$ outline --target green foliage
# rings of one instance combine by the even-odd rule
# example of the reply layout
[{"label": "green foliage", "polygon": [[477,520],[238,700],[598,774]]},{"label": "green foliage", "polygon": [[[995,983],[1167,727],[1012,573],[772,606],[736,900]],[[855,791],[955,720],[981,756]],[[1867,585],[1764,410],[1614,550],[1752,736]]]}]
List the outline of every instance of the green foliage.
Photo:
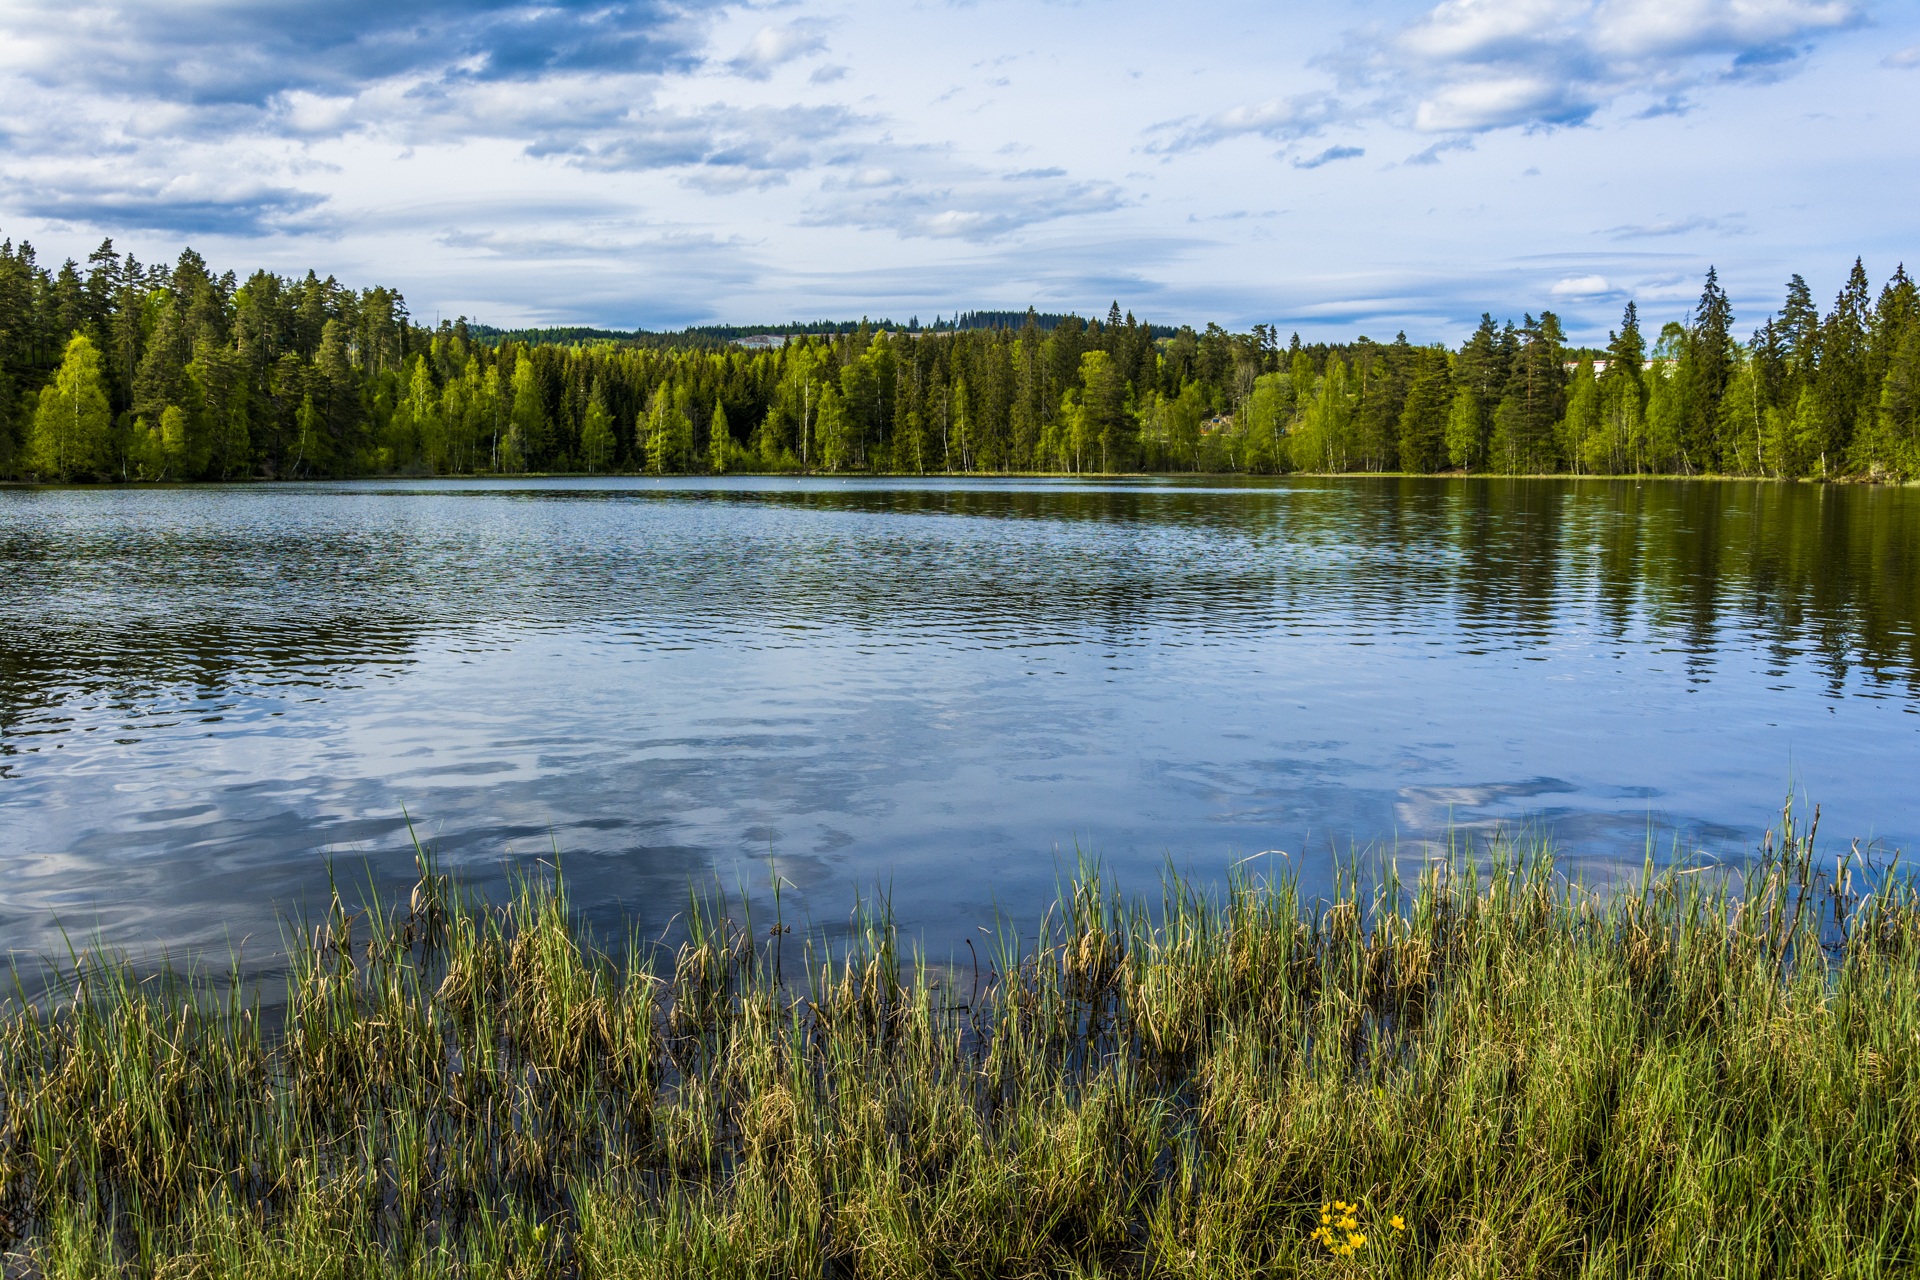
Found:
[{"label": "green foliage", "polygon": [[1478,395],[1472,386],[1462,384],[1455,389],[1445,429],[1445,441],[1448,461],[1454,468],[1475,469],[1481,465],[1485,456],[1485,427],[1486,413]]},{"label": "green foliage", "polygon": [[540,463],[546,451],[549,424],[544,392],[534,358],[526,356],[516,361],[511,378],[512,400],[506,436],[502,446],[502,470],[509,472],[523,471]]},{"label": "green foliage", "polygon": [[1241,408],[1241,419],[1247,444],[1247,469],[1262,472],[1283,470],[1286,462],[1284,439],[1293,411],[1292,384],[1287,374],[1278,370],[1257,376],[1252,392]]},{"label": "green foliage", "polygon": [[1353,396],[1349,388],[1348,365],[1336,355],[1328,362],[1291,442],[1293,464],[1299,470],[1320,471],[1343,471],[1348,470],[1354,453],[1353,416]]},{"label": "green foliage", "polygon": [[715,401],[709,427],[708,470],[714,474],[724,474],[733,467],[736,450],[723,402]]},{"label": "green foliage", "polygon": [[608,409],[602,384],[595,380],[581,431],[581,457],[586,470],[591,474],[606,469],[613,457],[615,443],[611,414]]},{"label": "green foliage", "polygon": [[1557,424],[1561,422],[1565,406],[1565,378],[1562,336],[1556,317],[1549,311],[1536,323],[1530,315],[1519,333],[1521,344],[1515,365],[1495,411],[1490,451],[1494,465],[1510,474],[1542,473],[1558,469],[1559,457]]},{"label": "green foliage", "polygon": [[683,389],[661,387],[655,391],[648,413],[641,423],[645,469],[652,474],[678,474],[688,470],[693,460],[693,427],[685,406],[686,394]]},{"label": "green foliage", "polygon": [[1859,262],[1824,316],[1801,277],[1791,278],[1781,310],[1740,343],[1730,302],[1710,270],[1699,303],[1647,350],[1632,303],[1604,352],[1570,349],[1552,313],[1501,324],[1488,313],[1456,350],[1371,341],[1281,344],[1272,329],[1154,328],[1111,306],[1103,319],[994,312],[928,328],[816,323],[776,327],[785,345],[745,348],[722,326],[672,336],[599,330],[480,330],[463,321],[415,326],[402,296],[386,288],[349,290],[331,278],[217,275],[190,249],[171,267],[143,266],[104,243],[84,264],[40,267],[30,246],[0,243],[0,476],[49,475],[32,444],[42,390],[54,383],[74,331],[91,342],[109,413],[104,452],[62,475],[177,480],[384,473],[782,471],[1426,471],[1732,474],[1920,479],[1913,398],[1920,291],[1901,268],[1875,297]]},{"label": "green foliage", "polygon": [[1567,392],[1567,411],[1561,426],[1560,452],[1575,472],[1608,472],[1606,440],[1599,383],[1591,358],[1582,358],[1576,368]]},{"label": "green foliage", "polygon": [[1450,363],[1446,351],[1439,349],[1423,349],[1403,406],[1398,426],[1398,462],[1401,470],[1411,472],[1430,472],[1442,469],[1448,461],[1447,432],[1453,399]]},{"label": "green foliage", "polygon": [[29,470],[47,479],[91,478],[106,470],[111,414],[102,378],[98,351],[85,335],[76,332],[67,344],[54,379],[39,394],[26,460]]},{"label": "green foliage", "polygon": [[1287,871],[1236,876],[1217,896],[1171,880],[1156,904],[1124,900],[1086,869],[1030,935],[1004,929],[977,966],[909,960],[886,914],[860,910],[838,943],[713,899],[692,901],[671,963],[605,957],[587,945],[558,881],[527,881],[499,907],[468,899],[426,860],[408,907],[332,905],[292,935],[285,1005],[270,1022],[234,981],[218,985],[83,954],[48,1004],[0,1009],[0,1246],[21,1275],[67,1276],[346,1277],[1014,1276],[1761,1277],[1904,1276],[1920,1264],[1920,1190],[1911,1174],[1920,1091],[1920,897],[1848,853],[1830,861],[1790,807],[1759,858],[1740,871],[1682,864],[1598,889],[1567,880],[1545,847],[1452,848],[1405,883],[1392,863],[1343,865],[1331,896],[1311,900]]}]

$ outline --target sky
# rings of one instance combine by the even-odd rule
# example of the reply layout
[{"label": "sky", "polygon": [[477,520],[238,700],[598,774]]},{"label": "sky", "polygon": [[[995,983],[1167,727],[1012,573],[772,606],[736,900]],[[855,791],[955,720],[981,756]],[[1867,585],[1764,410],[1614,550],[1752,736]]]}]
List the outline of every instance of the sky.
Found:
[{"label": "sky", "polygon": [[1776,307],[1796,271],[1827,301],[1859,255],[1877,286],[1900,261],[1920,258],[1920,4],[1910,0],[1487,0],[1145,4],[1127,0],[806,0],[746,4],[680,0],[207,0],[0,0],[0,235],[32,240],[44,260],[84,256],[105,236],[151,262],[193,245],[218,268],[322,274],[402,290],[416,319],[661,328],[869,315],[902,321],[975,308],[1104,311],[1112,301],[1156,323],[1276,324],[1307,336],[1459,340],[1480,316],[1555,310],[1574,339],[1603,341],[1629,298],[1655,323],[1684,316],[1714,265],[1746,326]]}]

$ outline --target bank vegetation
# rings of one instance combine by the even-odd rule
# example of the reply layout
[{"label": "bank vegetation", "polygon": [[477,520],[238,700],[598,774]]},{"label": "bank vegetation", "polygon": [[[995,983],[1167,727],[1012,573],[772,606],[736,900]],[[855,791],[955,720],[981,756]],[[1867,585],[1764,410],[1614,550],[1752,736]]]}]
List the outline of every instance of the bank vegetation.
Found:
[{"label": "bank vegetation", "polygon": [[1405,869],[1349,870],[1329,897],[1307,898],[1279,859],[1250,862],[1216,897],[1171,880],[1157,903],[1127,901],[1089,870],[1024,938],[1011,931],[944,964],[909,955],[882,910],[864,910],[833,937],[695,899],[670,964],[633,945],[615,960],[586,942],[560,882],[532,878],[501,906],[470,900],[426,863],[410,904],[390,910],[333,908],[298,934],[283,1012],[270,1015],[240,991],[82,957],[50,1000],[15,1001],[0,1020],[0,1238],[10,1276],[802,1276],[1826,1277],[1911,1275],[1920,1264],[1920,903],[1901,877],[1823,852],[1792,814],[1746,866],[1674,865],[1603,890],[1571,881],[1549,850],[1500,844]]}]

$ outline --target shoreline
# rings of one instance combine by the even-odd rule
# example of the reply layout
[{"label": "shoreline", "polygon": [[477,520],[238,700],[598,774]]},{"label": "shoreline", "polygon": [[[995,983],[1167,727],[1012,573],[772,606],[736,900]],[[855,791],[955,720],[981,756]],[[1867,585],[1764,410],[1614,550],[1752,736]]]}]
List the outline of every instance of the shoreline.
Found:
[{"label": "shoreline", "polygon": [[284,1027],[270,1030],[239,994],[85,961],[50,1011],[0,1010],[0,1248],[17,1274],[682,1276],[695,1273],[913,1277],[952,1274],[1314,1275],[1625,1274],[1879,1275],[1920,1261],[1912,1121],[1920,1101],[1920,892],[1843,857],[1831,862],[1790,809],[1754,867],[1649,866],[1638,883],[1596,893],[1559,873],[1549,846],[1494,845],[1483,860],[1427,864],[1416,881],[1341,879],[1330,898],[1305,899],[1292,879],[1236,878],[1217,899],[1170,880],[1158,905],[1124,900],[1084,870],[1031,934],[986,939],[955,967],[907,954],[887,917],[868,908],[839,947],[695,898],[672,966],[612,961],[586,943],[561,882],[527,879],[502,907],[476,903],[424,860],[411,900],[356,913],[339,904],[301,933]]},{"label": "shoreline", "polygon": [[869,479],[874,480],[1055,480],[1066,482],[1129,480],[1236,480],[1257,482],[1293,479],[1528,481],[1761,483],[1782,486],[1798,485],[1888,489],[1920,489],[1920,479],[1904,480],[1866,475],[1810,477],[1707,473],[1640,473],[1594,474],[1563,472],[1517,473],[1465,472],[1265,472],[1223,471],[1133,472],[981,471],[939,472],[739,470],[723,472],[568,472],[384,473],[295,479],[261,476],[183,481],[47,481],[0,479],[0,489],[117,491],[158,490],[399,481],[660,480],[792,479],[797,480]]}]

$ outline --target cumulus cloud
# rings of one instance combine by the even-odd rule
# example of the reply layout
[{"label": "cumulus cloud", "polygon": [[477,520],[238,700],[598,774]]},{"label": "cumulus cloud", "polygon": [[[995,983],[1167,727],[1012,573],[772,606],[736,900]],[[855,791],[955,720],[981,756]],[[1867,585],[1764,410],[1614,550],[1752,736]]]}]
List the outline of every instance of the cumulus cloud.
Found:
[{"label": "cumulus cloud", "polygon": [[777,26],[771,25],[760,27],[745,48],[727,64],[735,73],[751,79],[766,81],[778,67],[794,60],[825,49],[825,37],[813,23],[798,22]]},{"label": "cumulus cloud", "polygon": [[1550,292],[1554,297],[1579,299],[1601,297],[1614,293],[1614,288],[1604,276],[1591,274],[1585,275],[1564,277],[1551,286]]},{"label": "cumulus cloud", "polygon": [[1681,90],[1716,80],[1771,79],[1792,71],[1818,36],[1859,23],[1864,16],[1854,0],[1445,0],[1390,37],[1353,40],[1343,69],[1382,90],[1388,100],[1402,101],[1415,129],[1436,133],[1470,133],[1509,127],[1536,128],[1583,123],[1604,106],[1623,98],[1647,94],[1677,105]]},{"label": "cumulus cloud", "polygon": [[[1599,110],[1623,99],[1652,99],[1639,115],[1684,114],[1694,106],[1688,95],[1716,83],[1774,81],[1796,71],[1820,36],[1864,22],[1863,0],[1443,0],[1398,29],[1371,28],[1349,33],[1342,48],[1313,61],[1337,75],[1341,92],[1313,92],[1236,105],[1212,115],[1165,121],[1146,130],[1145,151],[1169,156],[1249,135],[1288,145],[1320,134],[1333,125],[1388,120],[1448,140],[1504,128],[1541,129],[1584,124]],[[1408,164],[1435,164],[1448,146],[1436,146],[1409,156]],[[1306,155],[1293,161],[1302,168],[1326,161]],[[1910,55],[1920,60],[1920,48],[1890,57],[1889,66]]]},{"label": "cumulus cloud", "polygon": [[45,87],[80,86],[105,95],[150,98],[199,106],[227,103],[263,107],[288,92],[349,93],[370,81],[400,76],[524,80],[565,72],[658,73],[695,64],[706,37],[708,4],[645,0],[287,0],[268,6],[246,0],[129,4],[17,0],[0,21],[11,45],[15,72]]},{"label": "cumulus cloud", "polygon": [[[677,164],[772,171],[785,155],[725,120],[664,118],[648,110],[665,76],[698,68],[719,0],[289,0],[269,7],[238,0],[139,4],[18,0],[0,10],[0,129],[9,135],[15,209],[38,216],[103,221],[119,227],[249,234],[311,227],[323,197],[307,190],[313,145],[360,134],[409,147],[493,137],[582,165]],[[22,186],[21,169],[43,170],[36,185]]]},{"label": "cumulus cloud", "polygon": [[[411,147],[493,140],[591,172],[670,171],[684,187],[723,193],[778,185],[821,159],[824,147],[860,122],[852,112],[831,105],[662,107],[661,91],[671,76],[698,69],[718,4],[700,0],[334,0],[297,0],[268,8],[238,0],[117,7],[84,1],[69,12],[43,0],[26,0],[0,12],[0,124],[14,161],[9,206],[34,216],[134,228],[242,234],[314,228],[324,196],[302,189],[314,145],[350,137]],[[817,31],[791,23],[762,29],[729,67],[753,78],[822,45]],[[29,184],[20,171],[36,162],[43,172]]]}]

